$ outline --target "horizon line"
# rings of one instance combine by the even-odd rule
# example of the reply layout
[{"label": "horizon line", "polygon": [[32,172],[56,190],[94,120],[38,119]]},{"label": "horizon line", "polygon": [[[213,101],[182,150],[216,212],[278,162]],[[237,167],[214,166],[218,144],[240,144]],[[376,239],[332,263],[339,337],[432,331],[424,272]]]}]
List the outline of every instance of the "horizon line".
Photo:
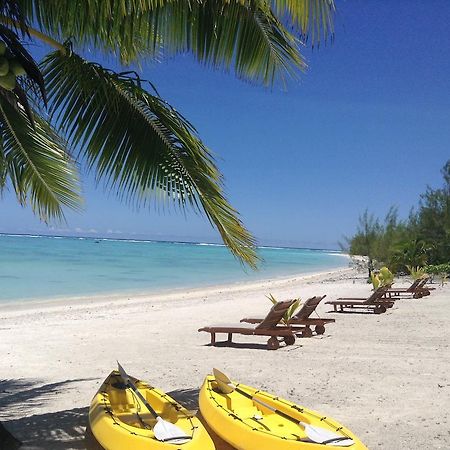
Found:
[{"label": "horizon line", "polygon": [[[147,242],[183,244],[201,245],[210,246],[218,246],[228,248],[225,244],[221,243],[196,241],[167,240],[151,239],[127,238],[113,237],[115,238],[108,237],[77,235],[44,234],[33,233],[16,233],[0,232],[0,236],[19,237],[43,237],[54,238],[85,239],[94,240],[121,241],[128,242],[132,241],[139,242]],[[345,253],[341,250],[326,248],[302,247],[297,247],[278,245],[269,246],[267,245],[256,245],[256,248],[298,250],[326,251],[336,253]]]}]

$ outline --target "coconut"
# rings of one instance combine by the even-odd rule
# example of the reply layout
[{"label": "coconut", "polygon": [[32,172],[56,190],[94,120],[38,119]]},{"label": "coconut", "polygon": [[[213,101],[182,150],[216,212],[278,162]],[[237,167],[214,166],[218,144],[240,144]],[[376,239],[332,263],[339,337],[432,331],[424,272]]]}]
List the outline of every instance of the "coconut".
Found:
[{"label": "coconut", "polygon": [[25,74],[26,72],[21,63],[16,59],[13,59],[9,60],[9,70],[14,73],[15,76],[20,76]]},{"label": "coconut", "polygon": [[9,64],[8,60],[4,57],[0,57],[0,76],[6,76],[9,71]]},{"label": "coconut", "polygon": [[1,41],[0,42],[0,56],[3,56],[5,54],[7,46],[6,48],[6,46],[5,42]]},{"label": "coconut", "polygon": [[0,77],[0,86],[5,89],[8,90],[12,90],[15,88],[16,84],[16,78],[14,74],[15,73],[9,72],[5,75]]}]

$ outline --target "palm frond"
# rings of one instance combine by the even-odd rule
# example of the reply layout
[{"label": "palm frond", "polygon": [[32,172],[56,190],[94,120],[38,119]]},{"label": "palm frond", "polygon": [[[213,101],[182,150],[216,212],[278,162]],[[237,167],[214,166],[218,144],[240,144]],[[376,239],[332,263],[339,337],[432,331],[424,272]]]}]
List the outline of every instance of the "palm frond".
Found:
[{"label": "palm frond", "polygon": [[162,43],[162,50],[167,53],[192,52],[199,61],[215,68],[233,69],[238,77],[261,82],[267,85],[272,84],[277,77],[283,80],[287,76],[296,77],[299,69],[304,70],[306,65],[299,51],[299,43],[276,16],[266,1],[224,0],[180,1],[169,2],[164,8],[155,9],[150,16],[152,26]]},{"label": "palm frond", "polygon": [[336,9],[334,0],[272,0],[271,2],[274,9],[278,16],[286,18],[287,21],[291,23],[295,31],[299,33],[303,40],[307,40],[313,44],[319,44],[322,40],[325,41],[334,35],[334,18]]},{"label": "palm frond", "polygon": [[150,45],[147,37],[151,35],[149,16],[150,12],[171,2],[171,0],[100,0],[96,1],[74,0],[47,0],[43,2],[38,2],[34,0],[19,0],[23,11],[31,22],[36,24],[45,33],[62,42],[72,38],[80,46],[93,46],[98,49],[112,52],[121,58],[122,62],[129,63],[136,60],[144,51],[148,54],[158,50],[154,44]]},{"label": "palm frond", "polygon": [[47,122],[35,113],[34,118],[35,125],[33,126],[23,111],[16,109],[7,101],[0,96],[0,133],[1,137],[0,158],[0,173],[9,178],[19,200],[22,205],[29,203],[36,214],[44,221],[64,218],[63,206],[75,209],[79,207],[80,201],[76,167],[65,151],[64,143]]},{"label": "palm frond", "polygon": [[305,69],[306,65],[299,51],[298,42],[271,10],[269,0],[134,0],[83,2],[78,1],[48,0],[44,2],[22,0],[22,5],[32,22],[36,22],[42,30],[60,40],[71,38],[79,45],[92,45],[119,55],[125,64],[147,56],[158,59],[162,54],[171,55],[190,52],[201,62],[212,67],[235,71],[239,77],[271,84],[276,77],[296,76],[298,69]]},{"label": "palm frond", "polygon": [[224,196],[221,176],[209,151],[198,137],[194,128],[176,111],[160,98],[145,91],[141,86],[140,80],[109,71],[96,64],[87,62],[75,54],[54,52],[43,61],[43,69],[54,119],[71,144],[79,147],[90,168],[96,170],[98,179],[104,180],[108,187],[116,189],[120,197],[137,205],[145,205],[155,197],[177,205],[182,209],[189,205],[198,211],[203,211],[219,232],[223,240],[237,258],[253,266],[257,260],[254,240]]},{"label": "palm frond", "polygon": [[17,32],[21,32],[23,34],[27,34],[28,22],[25,15],[22,10],[21,6],[20,1],[16,0],[0,0],[0,17],[4,18],[8,18],[10,22],[13,29]]}]

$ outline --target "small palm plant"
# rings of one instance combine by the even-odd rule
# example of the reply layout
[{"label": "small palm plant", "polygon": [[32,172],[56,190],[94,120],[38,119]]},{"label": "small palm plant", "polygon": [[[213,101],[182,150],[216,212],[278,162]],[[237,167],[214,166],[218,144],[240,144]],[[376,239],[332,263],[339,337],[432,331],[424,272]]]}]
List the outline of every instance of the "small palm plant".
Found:
[{"label": "small palm plant", "polygon": [[[289,325],[290,322],[292,318],[297,312],[301,304],[302,303],[300,298],[294,300],[294,302],[289,308],[284,315],[282,321],[285,325]],[[271,294],[270,294],[266,296],[275,306],[278,302],[278,300]]]},{"label": "small palm plant", "polygon": [[393,273],[386,267],[382,267],[379,271],[379,272],[375,274],[373,273],[371,274],[371,278],[374,289],[375,290],[380,287],[382,287],[390,285],[393,283],[394,277]]},{"label": "small palm plant", "polygon": [[420,279],[424,278],[427,275],[426,268],[422,266],[415,266],[406,265],[407,268],[410,274],[414,281]]}]

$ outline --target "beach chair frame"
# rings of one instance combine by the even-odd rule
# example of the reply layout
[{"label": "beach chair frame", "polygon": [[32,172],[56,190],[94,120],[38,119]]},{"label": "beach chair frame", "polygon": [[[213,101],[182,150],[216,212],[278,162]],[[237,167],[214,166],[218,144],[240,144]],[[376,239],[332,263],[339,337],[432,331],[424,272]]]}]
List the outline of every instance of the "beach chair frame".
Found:
[{"label": "beach chair frame", "polygon": [[289,308],[296,300],[287,301],[279,302],[272,307],[266,317],[254,327],[250,324],[220,325],[203,327],[197,330],[210,333],[211,343],[214,347],[216,343],[216,334],[227,334],[227,338],[226,343],[232,343],[232,338],[233,334],[264,336],[269,336],[266,347],[270,350],[275,350],[279,348],[280,344],[279,337],[288,345],[294,345],[297,334],[302,333],[304,327],[284,326],[278,325]]},{"label": "beach chair frame", "polygon": [[373,312],[375,314],[380,314],[384,313],[393,306],[395,299],[390,297],[386,297],[386,291],[390,288],[387,286],[377,288],[368,298],[338,298],[337,300],[325,302],[332,305],[334,312],[346,312],[346,309],[356,310],[360,309]]},{"label": "beach chair frame", "polygon": [[[311,327],[314,327],[314,332],[318,335],[325,333],[325,325],[329,323],[334,323],[335,319],[332,318],[310,317],[313,312],[315,312],[318,305],[327,295],[315,296],[308,299],[304,302],[300,309],[289,321],[289,325],[299,325],[305,327],[302,331],[302,337],[309,337],[313,336],[313,331]],[[263,320],[259,318],[250,317],[241,319],[241,322],[250,323],[259,323]]]}]

